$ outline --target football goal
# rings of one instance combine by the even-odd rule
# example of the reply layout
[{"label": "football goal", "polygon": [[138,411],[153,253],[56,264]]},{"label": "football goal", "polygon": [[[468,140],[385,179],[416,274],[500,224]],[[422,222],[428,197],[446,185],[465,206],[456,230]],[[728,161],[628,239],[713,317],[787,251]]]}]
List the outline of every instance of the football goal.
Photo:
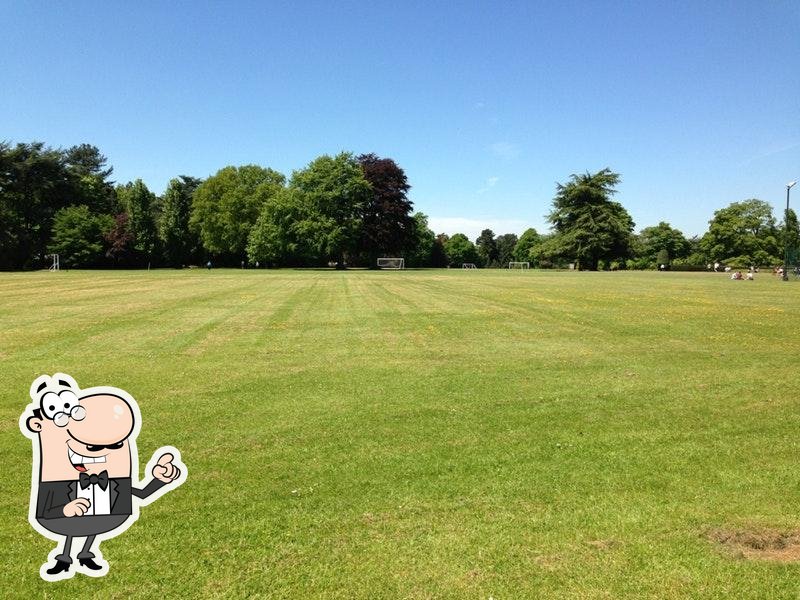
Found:
[{"label": "football goal", "polygon": [[462,268],[465,269],[475,269],[477,268],[475,263],[462,263]]},{"label": "football goal", "polygon": [[383,269],[399,270],[404,269],[404,258],[390,258],[377,258],[377,264],[378,268]]},{"label": "football goal", "polygon": [[47,256],[52,257],[52,263],[50,267],[49,266],[49,271],[60,271],[60,259],[59,254],[53,254]]},{"label": "football goal", "polygon": [[531,267],[530,266],[529,262],[520,262],[510,261],[508,267],[510,269],[528,269]]}]

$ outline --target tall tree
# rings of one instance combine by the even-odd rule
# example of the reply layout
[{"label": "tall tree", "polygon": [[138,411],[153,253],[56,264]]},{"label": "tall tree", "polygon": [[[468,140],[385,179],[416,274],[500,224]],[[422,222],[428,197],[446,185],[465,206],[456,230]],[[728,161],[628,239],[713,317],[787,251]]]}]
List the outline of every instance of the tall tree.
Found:
[{"label": "tall tree", "polygon": [[156,215],[156,197],[141,180],[137,179],[136,181],[117,188],[117,194],[122,205],[129,217],[128,225],[134,240],[133,247],[139,258],[151,263],[157,240]]},{"label": "tall tree", "polygon": [[125,212],[117,213],[113,218],[113,224],[105,234],[104,237],[107,247],[106,254],[106,258],[110,259],[115,266],[131,266],[135,264],[134,259],[134,236],[131,231],[129,215]]},{"label": "tall tree", "polygon": [[701,238],[700,246],[709,262],[721,261],[739,266],[779,264],[783,254],[779,241],[779,236],[771,206],[765,202],[755,198],[740,202],[735,202],[726,207],[715,212],[713,218],[709,223],[709,231]]},{"label": "tall tree", "polygon": [[498,254],[497,247],[493,231],[487,228],[482,231],[480,235],[476,240],[476,246],[480,262],[485,266],[496,266]]},{"label": "tall tree", "polygon": [[560,252],[575,259],[580,269],[597,270],[600,260],[611,260],[625,257],[629,252],[634,224],[630,216],[623,206],[611,199],[620,180],[620,176],[606,168],[594,174],[572,175],[568,184],[557,184],[557,193],[553,201],[553,209],[548,218],[559,238]]},{"label": "tall tree", "polygon": [[416,223],[414,228],[415,238],[406,261],[409,266],[420,267],[432,266],[433,253],[436,237],[434,232],[429,227],[428,222],[428,218],[424,213],[418,212],[412,215]]},{"label": "tall tree", "polygon": [[205,250],[214,255],[220,255],[229,262],[237,263],[245,254],[249,234],[266,202],[273,197],[285,186],[285,176],[274,170],[254,165],[247,165],[239,167],[229,166],[222,169],[199,185],[194,193],[190,221],[190,225],[198,234]]},{"label": "tall tree", "polygon": [[192,177],[183,175],[171,180],[163,197],[161,217],[158,224],[158,231],[161,242],[166,263],[175,267],[179,267],[189,262],[192,254],[198,244],[197,237],[189,225],[193,195],[202,180]]},{"label": "tall tree", "polygon": [[371,193],[363,208],[361,216],[361,234],[358,248],[367,255],[369,268],[376,268],[376,259],[381,256],[401,254],[410,248],[414,241],[416,220],[410,215],[413,205],[407,197],[407,193],[410,188],[405,173],[391,158],[379,158],[376,154],[363,154],[356,158],[363,171],[365,179],[371,184]]},{"label": "tall tree", "polygon": [[541,237],[534,228],[529,228],[522,234],[513,250],[514,260],[520,262],[531,262],[533,259],[531,252],[534,247],[541,243]]},{"label": "tall tree", "polygon": [[113,173],[113,167],[107,166],[107,157],[100,153],[99,149],[95,146],[85,143],[77,145],[71,147],[65,151],[65,162],[68,168],[74,173],[79,176],[84,176],[89,175],[96,176],[103,180],[107,179]]},{"label": "tall tree", "polygon": [[88,144],[79,144],[64,151],[64,159],[67,170],[71,176],[74,190],[71,200],[71,204],[85,204],[92,212],[112,214],[119,212],[119,208],[113,183],[107,180],[113,171],[113,167],[107,165],[108,160],[95,146]]},{"label": "tall tree", "polygon": [[321,259],[320,251],[317,242],[325,237],[327,223],[316,214],[307,197],[294,188],[284,188],[266,202],[248,238],[247,253],[250,263],[258,262],[267,266],[303,266],[318,263]]},{"label": "tall tree", "polygon": [[782,234],[781,239],[784,251],[788,250],[790,265],[796,265],[800,264],[800,224],[797,215],[794,210],[790,208],[784,218],[784,222],[781,225]]},{"label": "tall tree", "polygon": [[54,213],[70,204],[73,194],[72,180],[65,164],[63,152],[47,147],[41,141],[28,144],[20,143],[13,147],[6,143],[0,143],[0,218],[0,269],[19,269],[39,266],[46,252],[50,238]]},{"label": "tall tree", "polygon": [[510,261],[514,261],[514,250],[518,242],[518,238],[516,234],[511,233],[501,235],[496,237],[497,255],[497,262],[500,267],[507,267]]},{"label": "tall tree", "polygon": [[363,172],[361,166],[352,154],[343,152],[334,157],[324,155],[314,160],[304,169],[293,173],[289,187],[301,194],[311,213],[308,217],[318,222],[309,228],[314,231],[314,244],[320,256],[336,260],[337,268],[344,268],[346,256],[356,250],[361,230],[361,220],[365,207],[370,201],[372,189]]}]

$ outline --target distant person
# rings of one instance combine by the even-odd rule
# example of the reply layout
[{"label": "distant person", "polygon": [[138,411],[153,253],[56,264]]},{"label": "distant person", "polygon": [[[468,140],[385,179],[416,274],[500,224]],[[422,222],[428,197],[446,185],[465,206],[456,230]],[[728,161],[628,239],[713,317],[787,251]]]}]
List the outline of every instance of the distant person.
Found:
[{"label": "distant person", "polygon": [[256,261],[255,266],[257,269],[260,268],[260,262],[258,261]]},{"label": "distant person", "polygon": [[748,272],[746,276],[746,280],[754,281],[754,274],[751,270],[751,272]]},{"label": "distant person", "polygon": [[208,270],[211,270],[212,268],[212,263],[209,259],[206,266]]},{"label": "distant person", "polygon": [[245,267],[245,261],[241,261],[241,268],[244,269]]},{"label": "distant person", "polygon": [[717,272],[720,266],[719,262],[715,262],[714,265],[714,271]]}]

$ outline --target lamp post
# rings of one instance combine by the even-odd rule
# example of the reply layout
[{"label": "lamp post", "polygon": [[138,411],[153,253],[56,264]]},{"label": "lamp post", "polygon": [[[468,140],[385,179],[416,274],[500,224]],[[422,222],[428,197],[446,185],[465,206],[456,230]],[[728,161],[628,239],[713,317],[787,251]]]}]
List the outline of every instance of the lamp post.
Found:
[{"label": "lamp post", "polygon": [[789,233],[788,229],[789,223],[789,201],[791,188],[798,182],[793,181],[787,184],[786,201],[786,208],[784,222],[784,242],[785,252],[783,273],[782,277],[783,281],[788,281],[789,255]]}]

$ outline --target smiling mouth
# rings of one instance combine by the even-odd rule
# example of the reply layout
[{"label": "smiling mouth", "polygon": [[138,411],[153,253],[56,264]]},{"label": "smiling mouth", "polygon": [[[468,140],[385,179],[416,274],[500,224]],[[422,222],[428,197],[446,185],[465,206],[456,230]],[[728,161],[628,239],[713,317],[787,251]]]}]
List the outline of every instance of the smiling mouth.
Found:
[{"label": "smiling mouth", "polygon": [[75,452],[67,445],[69,459],[73,467],[80,472],[87,472],[86,464],[101,463],[105,463],[106,459],[105,455],[96,457],[89,457],[81,455]]}]

